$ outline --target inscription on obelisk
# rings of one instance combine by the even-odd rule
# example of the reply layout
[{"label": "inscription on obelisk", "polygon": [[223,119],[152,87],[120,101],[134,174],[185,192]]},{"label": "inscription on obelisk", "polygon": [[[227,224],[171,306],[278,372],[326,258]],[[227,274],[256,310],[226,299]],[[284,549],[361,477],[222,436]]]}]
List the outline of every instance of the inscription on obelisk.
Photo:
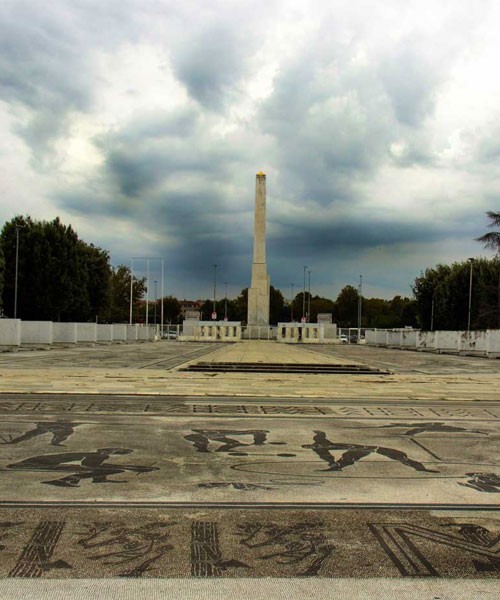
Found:
[{"label": "inscription on obelisk", "polygon": [[254,325],[265,326],[269,325],[270,287],[270,279],[267,272],[266,253],[266,176],[263,172],[259,172],[256,176],[255,210],[254,233],[254,245],[252,271],[251,286],[248,290],[248,317],[247,321],[248,325]]}]

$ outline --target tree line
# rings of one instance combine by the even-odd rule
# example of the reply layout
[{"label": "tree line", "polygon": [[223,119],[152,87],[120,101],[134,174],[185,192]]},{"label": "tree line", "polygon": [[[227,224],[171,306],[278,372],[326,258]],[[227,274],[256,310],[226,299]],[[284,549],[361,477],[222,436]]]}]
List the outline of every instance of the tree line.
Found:
[{"label": "tree line", "polygon": [[[3,316],[32,320],[128,322],[130,314],[130,269],[125,265],[111,266],[108,251],[81,240],[71,226],[66,226],[57,218],[52,221],[37,221],[28,216],[17,216],[5,224],[0,234],[0,311]],[[471,329],[500,328],[500,232],[492,231],[476,239],[497,252],[493,259],[482,258],[429,268],[414,280],[412,298],[396,296],[390,300],[362,297],[361,302],[361,326],[372,328],[393,328],[409,326],[425,329],[466,329],[469,317],[469,298]],[[288,301],[280,290],[270,286],[270,324],[292,320],[300,321],[305,309],[309,322],[316,322],[318,313],[331,313],[334,321],[343,327],[358,327],[359,292],[356,287],[347,284],[334,300],[301,291]],[[155,312],[159,323],[162,300],[150,301],[146,311],[146,279],[134,277],[132,297],[134,322],[144,322],[147,311],[152,324]],[[244,288],[236,298],[216,300],[218,318],[245,322],[247,317],[248,288]],[[177,323],[181,322],[181,302],[173,296],[165,296],[163,300],[164,323]],[[202,318],[209,320],[213,309],[213,300],[206,298],[201,307]],[[500,227],[500,213],[487,212],[492,227]],[[16,278],[17,261],[17,301],[15,292]]]}]

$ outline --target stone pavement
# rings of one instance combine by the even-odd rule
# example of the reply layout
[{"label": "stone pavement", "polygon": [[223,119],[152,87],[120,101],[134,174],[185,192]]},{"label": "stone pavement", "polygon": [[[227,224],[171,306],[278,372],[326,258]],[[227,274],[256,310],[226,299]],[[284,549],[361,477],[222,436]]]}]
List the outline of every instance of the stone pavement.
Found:
[{"label": "stone pavement", "polygon": [[[298,598],[313,595],[329,598],[495,598],[500,570],[500,471],[498,445],[500,434],[500,361],[351,346],[305,348],[266,342],[245,342],[230,345],[169,342],[27,351],[0,354],[0,479],[0,598],[8,600],[90,596],[94,598],[158,598],[169,593],[178,597]],[[388,375],[343,375],[272,373],[189,373],[180,369],[198,361],[301,364],[362,364],[391,371]]]},{"label": "stone pavement", "polygon": [[[176,396],[246,396],[278,398],[333,398],[381,400],[420,400],[484,401],[498,399],[497,388],[500,382],[500,361],[478,358],[437,355],[354,346],[318,347],[314,349],[267,342],[252,341],[235,344],[204,344],[165,342],[118,346],[99,346],[48,351],[30,351],[0,354],[0,392],[54,393],[141,394]],[[192,373],[180,371],[184,366],[202,359],[206,361],[309,363],[341,363],[362,364],[390,370],[393,374],[380,376],[334,376],[298,374]]]}]

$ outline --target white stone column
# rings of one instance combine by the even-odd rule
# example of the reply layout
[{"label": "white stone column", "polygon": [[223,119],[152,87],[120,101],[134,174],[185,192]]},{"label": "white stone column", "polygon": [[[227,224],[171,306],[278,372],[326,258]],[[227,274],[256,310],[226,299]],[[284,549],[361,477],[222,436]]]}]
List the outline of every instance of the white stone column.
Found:
[{"label": "white stone column", "polygon": [[255,207],[254,230],[254,242],[251,287],[248,290],[248,306],[247,321],[248,325],[268,326],[269,322],[269,297],[270,279],[267,272],[266,253],[266,175],[260,171],[256,176]]}]

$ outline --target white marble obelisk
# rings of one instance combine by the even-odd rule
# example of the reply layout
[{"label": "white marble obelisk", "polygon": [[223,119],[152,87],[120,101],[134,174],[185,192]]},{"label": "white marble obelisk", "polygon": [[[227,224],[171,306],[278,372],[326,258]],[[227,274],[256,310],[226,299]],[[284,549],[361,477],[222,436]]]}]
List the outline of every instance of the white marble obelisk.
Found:
[{"label": "white marble obelisk", "polygon": [[252,325],[265,326],[269,325],[270,287],[270,279],[267,272],[266,253],[266,176],[263,172],[259,172],[256,176],[255,210],[254,233],[254,246],[252,270],[251,286],[248,290],[248,317],[247,321],[248,325]]}]

